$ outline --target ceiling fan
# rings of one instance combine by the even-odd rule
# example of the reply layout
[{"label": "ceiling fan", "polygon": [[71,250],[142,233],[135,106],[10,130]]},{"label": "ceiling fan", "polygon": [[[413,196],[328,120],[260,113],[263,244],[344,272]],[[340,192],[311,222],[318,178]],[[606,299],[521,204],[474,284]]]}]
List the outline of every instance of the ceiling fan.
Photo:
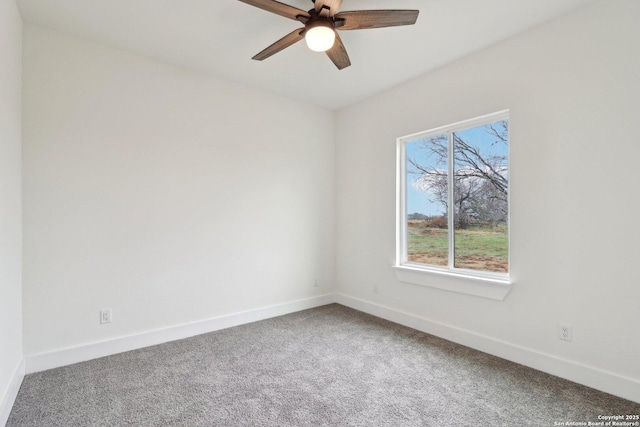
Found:
[{"label": "ceiling fan", "polygon": [[308,47],[312,50],[326,53],[336,66],[340,70],[351,65],[349,57],[337,31],[365,29],[407,25],[414,25],[420,12],[416,10],[362,10],[337,12],[343,0],[312,0],[314,7],[307,12],[298,8],[272,0],[238,0],[240,1],[279,15],[301,22],[305,26],[295,30],[274,43],[256,55],[252,59],[261,61],[273,55],[305,38]]}]

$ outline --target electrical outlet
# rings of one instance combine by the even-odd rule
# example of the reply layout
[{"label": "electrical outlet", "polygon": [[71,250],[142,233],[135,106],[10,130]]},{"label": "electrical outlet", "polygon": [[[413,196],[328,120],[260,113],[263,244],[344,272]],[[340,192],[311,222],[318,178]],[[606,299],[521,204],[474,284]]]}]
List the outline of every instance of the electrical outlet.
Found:
[{"label": "electrical outlet", "polygon": [[314,279],[314,282],[313,287],[319,287],[319,284],[318,279]]},{"label": "electrical outlet", "polygon": [[559,324],[558,327],[558,336],[559,340],[572,341],[572,326],[569,324]]},{"label": "electrical outlet", "polygon": [[104,309],[100,311],[100,323],[102,324],[111,323],[112,321],[112,314],[111,309]]},{"label": "electrical outlet", "polygon": [[374,284],[373,289],[373,293],[377,294],[379,293],[379,289],[378,284]]}]

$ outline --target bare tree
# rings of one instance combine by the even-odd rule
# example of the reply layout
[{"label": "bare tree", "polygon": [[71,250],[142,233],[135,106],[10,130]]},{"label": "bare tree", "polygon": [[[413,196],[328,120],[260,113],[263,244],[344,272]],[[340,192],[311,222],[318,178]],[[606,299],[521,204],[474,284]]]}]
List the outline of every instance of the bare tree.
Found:
[{"label": "bare tree", "polygon": [[[482,127],[493,140],[489,146],[476,144],[463,138],[460,133],[453,133],[454,177],[454,201],[455,227],[464,228],[472,224],[494,224],[506,221],[508,212],[508,170],[507,165],[508,121],[501,121]],[[448,135],[444,134],[421,140],[419,158],[408,158],[409,173],[419,175],[416,181],[419,188],[430,196],[430,202],[440,204],[448,213]]]}]

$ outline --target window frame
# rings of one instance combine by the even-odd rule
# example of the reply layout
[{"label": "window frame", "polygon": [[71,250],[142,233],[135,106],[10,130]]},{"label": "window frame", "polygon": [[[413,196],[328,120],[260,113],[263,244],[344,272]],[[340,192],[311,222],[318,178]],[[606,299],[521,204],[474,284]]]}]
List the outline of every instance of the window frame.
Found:
[{"label": "window frame", "polygon": [[[448,266],[436,266],[408,261],[407,196],[407,144],[436,135],[448,134],[448,178],[449,206],[453,197],[454,183],[453,133],[496,122],[502,120],[509,120],[509,109],[408,135],[397,138],[396,215],[396,260],[394,268],[397,277],[400,281],[496,299],[504,299],[512,286],[511,265],[511,178],[508,184],[508,220],[508,273],[501,273],[457,268],[454,264],[455,244],[455,228],[450,227],[454,222],[454,209],[448,209],[448,223],[449,255]],[[508,135],[509,139],[507,158],[510,177],[511,155],[511,122],[509,121]],[[436,280],[439,276],[445,280]]]}]

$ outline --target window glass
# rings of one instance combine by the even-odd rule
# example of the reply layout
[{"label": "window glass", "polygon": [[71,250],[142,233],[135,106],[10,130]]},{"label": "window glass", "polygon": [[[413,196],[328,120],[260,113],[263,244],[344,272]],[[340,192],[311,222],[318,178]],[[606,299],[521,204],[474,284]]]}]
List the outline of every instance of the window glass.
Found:
[{"label": "window glass", "polygon": [[454,169],[455,173],[454,196],[455,253],[454,266],[457,268],[506,273],[508,268],[508,124],[506,120],[453,133]]},{"label": "window glass", "polygon": [[408,261],[422,264],[448,266],[449,248],[447,211],[448,200],[448,134],[442,134],[409,143],[406,148],[407,174],[406,196],[407,206],[407,255]]},{"label": "window glass", "polygon": [[400,263],[473,273],[507,274],[509,262],[509,168],[508,161],[509,139],[509,125],[505,112],[456,124],[400,139],[401,145],[403,175],[400,181],[400,217],[399,253]]}]

